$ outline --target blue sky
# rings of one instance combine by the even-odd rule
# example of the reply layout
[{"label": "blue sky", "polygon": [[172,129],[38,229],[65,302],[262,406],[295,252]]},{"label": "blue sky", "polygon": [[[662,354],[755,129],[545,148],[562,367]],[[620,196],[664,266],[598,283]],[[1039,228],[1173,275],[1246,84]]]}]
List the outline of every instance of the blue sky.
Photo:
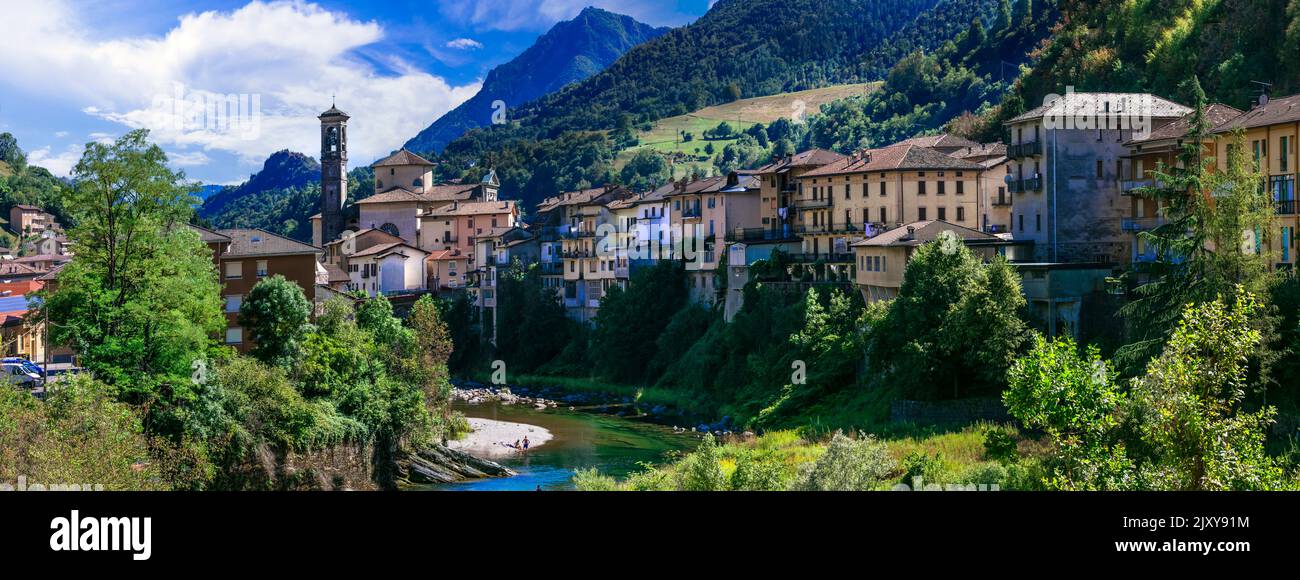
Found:
[{"label": "blue sky", "polygon": [[[556,22],[573,17],[585,6],[594,5],[656,25],[675,26],[692,21],[707,10],[711,0],[563,0],[321,1],[215,0],[188,2],[153,0],[0,0],[0,130],[14,133],[32,163],[64,176],[77,161],[85,142],[111,139],[136,127],[146,127],[169,154],[174,167],[205,183],[237,183],[247,178],[271,152],[286,148],[316,155],[319,148],[315,115],[329,106],[331,95],[337,95],[338,106],[353,116],[349,134],[352,165],[366,164],[399,146],[433,120],[474,94],[487,71],[521,53]],[[219,117],[203,104],[234,103],[234,117]]]}]

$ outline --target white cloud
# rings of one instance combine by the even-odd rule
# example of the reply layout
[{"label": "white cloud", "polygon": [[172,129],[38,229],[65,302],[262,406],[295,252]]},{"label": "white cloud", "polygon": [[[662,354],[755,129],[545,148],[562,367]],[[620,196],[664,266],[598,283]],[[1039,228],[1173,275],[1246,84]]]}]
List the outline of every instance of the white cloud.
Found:
[{"label": "white cloud", "polygon": [[27,153],[28,166],[43,167],[56,176],[65,177],[70,175],[72,169],[81,158],[84,147],[80,145],[70,145],[60,152],[52,153],[50,146],[34,150]]},{"label": "white cloud", "polygon": [[457,38],[446,43],[446,47],[461,50],[470,50],[483,48],[483,44],[473,39],[467,38]]},{"label": "white cloud", "polygon": [[[252,2],[232,12],[207,12],[185,15],[165,36],[95,40],[67,0],[24,3],[0,0],[6,12],[6,33],[0,36],[0,78],[34,93],[72,100],[84,113],[135,128],[150,128],[154,140],[167,146],[233,152],[245,163],[256,163],[283,147],[315,155],[319,148],[318,116],[336,96],[338,107],[350,113],[349,145],[354,164],[366,163],[392,150],[436,118],[478,92],[479,83],[459,87],[399,60],[383,63],[396,73],[384,75],[353,55],[356,49],[380,41],[385,33],[376,22],[361,22],[302,1]],[[260,101],[257,138],[210,123],[181,123],[173,111],[192,112],[192,108],[172,106],[178,86],[184,99],[236,95],[256,96]],[[188,153],[187,161],[199,159]]]},{"label": "white cloud", "polygon": [[189,167],[206,165],[212,161],[206,154],[201,151],[193,152],[167,152],[169,164],[173,167]]},{"label": "white cloud", "polygon": [[446,0],[441,3],[441,12],[446,17],[469,23],[481,30],[540,30],[548,28],[556,22],[571,19],[588,6],[593,6],[633,17],[640,21],[659,26],[684,24],[689,21],[689,17],[666,7],[662,0]]}]

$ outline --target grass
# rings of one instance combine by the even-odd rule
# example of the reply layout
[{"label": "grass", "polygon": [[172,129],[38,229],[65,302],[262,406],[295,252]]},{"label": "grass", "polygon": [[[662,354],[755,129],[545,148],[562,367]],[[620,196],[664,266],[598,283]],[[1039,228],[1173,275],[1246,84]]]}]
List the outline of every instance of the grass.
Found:
[{"label": "grass", "polygon": [[[641,148],[649,148],[664,154],[679,153],[688,156],[689,162],[674,164],[674,178],[688,169],[691,162],[707,166],[712,163],[703,152],[706,145],[712,144],[717,154],[736,139],[706,140],[703,136],[704,130],[713,129],[725,120],[738,135],[756,124],[768,124],[782,117],[789,117],[801,110],[805,116],[817,113],[822,105],[841,99],[868,94],[878,88],[879,83],[842,85],[747,99],[709,107],[687,114],[663,119],[654,123],[649,131],[638,132],[639,145],[631,147],[619,153],[615,161],[615,169],[621,169]],[[680,136],[682,131],[693,134],[694,140],[682,143]],[[698,148],[702,152],[697,155],[694,150]]]},{"label": "grass", "polygon": [[[908,477],[908,458],[923,456],[938,457],[944,483],[987,483],[976,480],[991,470],[1006,475],[1008,467],[986,456],[984,443],[987,430],[998,426],[988,423],[982,423],[942,432],[913,428],[911,435],[878,437],[898,464],[879,489],[888,489]],[[817,461],[826,451],[829,438],[808,436],[805,430],[780,430],[753,437],[729,436],[723,437],[717,450],[718,465],[725,477],[730,478],[741,457],[755,455],[780,464],[786,480],[792,482],[803,466]],[[686,466],[684,458],[631,477],[622,483],[595,473],[583,474],[586,479],[599,478],[602,489],[641,489],[646,481],[671,486]],[[1018,440],[1022,464],[1018,470],[1022,473],[1046,456],[1047,450],[1043,443],[1023,437],[1012,428],[1011,431]],[[1033,487],[1033,483],[1025,484],[1023,477],[1018,480],[1006,479],[1003,485]]]}]

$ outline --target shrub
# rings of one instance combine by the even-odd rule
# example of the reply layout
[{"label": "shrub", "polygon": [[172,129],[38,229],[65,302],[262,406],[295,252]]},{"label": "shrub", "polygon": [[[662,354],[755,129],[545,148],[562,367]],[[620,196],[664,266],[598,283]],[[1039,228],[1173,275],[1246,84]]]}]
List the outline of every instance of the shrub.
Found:
[{"label": "shrub", "polygon": [[869,436],[855,440],[838,431],[832,438],[827,450],[815,463],[805,466],[793,489],[809,491],[859,491],[876,489],[896,467],[896,463],[889,454],[886,445]]},{"label": "shrub", "polygon": [[950,483],[949,474],[944,464],[942,455],[938,453],[932,455],[918,451],[913,451],[906,456],[903,461],[904,473],[901,480],[902,483],[918,488],[924,485]]},{"label": "shrub", "polygon": [[787,487],[787,479],[784,466],[769,454],[761,454],[748,450],[738,455],[736,459],[736,468],[733,472],[730,479],[730,489],[734,491],[781,491]]},{"label": "shrub", "polygon": [[595,468],[577,470],[574,475],[573,481],[578,491],[618,491],[618,486],[614,478],[602,475]]},{"label": "shrub", "polygon": [[997,461],[1004,464],[1013,462],[1018,458],[1017,443],[1015,436],[1006,428],[993,426],[988,428],[984,431],[984,441],[985,457],[990,460]]},{"label": "shrub", "polygon": [[680,469],[678,475],[678,488],[683,491],[725,491],[728,487],[728,481],[722,469],[716,442],[712,434],[706,434],[700,446],[697,451],[688,455],[680,464]]}]

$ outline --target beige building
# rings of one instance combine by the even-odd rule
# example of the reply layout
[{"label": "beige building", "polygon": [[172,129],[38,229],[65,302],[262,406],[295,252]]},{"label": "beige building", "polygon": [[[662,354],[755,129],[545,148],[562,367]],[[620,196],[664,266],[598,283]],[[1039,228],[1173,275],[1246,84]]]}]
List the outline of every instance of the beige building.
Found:
[{"label": "beige building", "polygon": [[751,172],[759,179],[761,212],[760,219],[762,230],[757,232],[730,231],[731,241],[791,239],[794,235],[795,203],[800,196],[800,177],[807,172],[844,158],[841,154],[821,149],[811,149],[803,152],[778,159]]},{"label": "beige building", "polygon": [[879,149],[865,150],[805,173],[799,178],[801,195],[796,199],[797,213],[795,231],[803,240],[803,262],[824,261],[833,273],[847,275],[853,263],[852,243],[910,222],[943,221],[973,230],[979,227],[981,165],[951,156],[940,151],[904,142]]},{"label": "beige building", "polygon": [[1012,243],[993,235],[957,225],[940,221],[919,221],[902,226],[871,238],[855,242],[853,248],[856,267],[855,281],[866,302],[894,299],[902,285],[907,264],[918,248],[937,239],[942,232],[952,232],[969,247],[987,259],[1000,255]]}]

